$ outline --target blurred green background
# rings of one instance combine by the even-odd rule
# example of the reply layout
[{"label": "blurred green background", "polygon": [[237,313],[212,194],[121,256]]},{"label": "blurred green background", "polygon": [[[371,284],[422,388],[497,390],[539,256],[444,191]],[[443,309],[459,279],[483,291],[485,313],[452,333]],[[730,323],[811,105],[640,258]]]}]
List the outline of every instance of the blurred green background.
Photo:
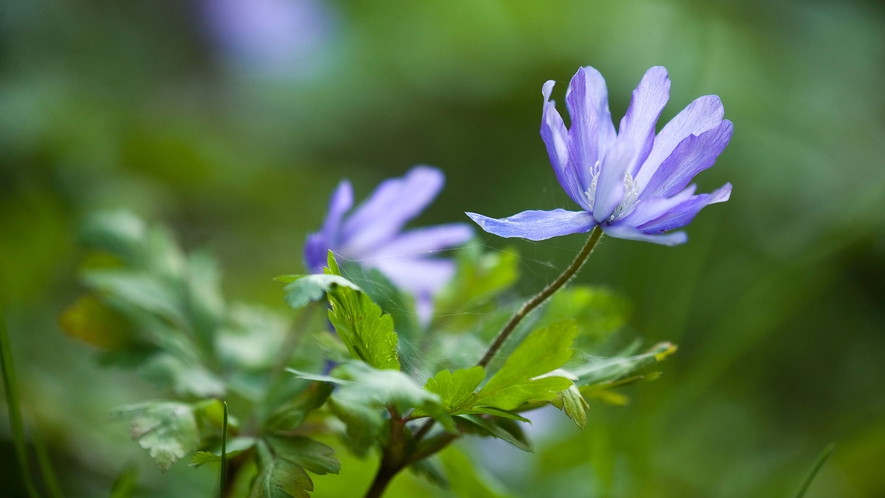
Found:
[{"label": "blurred green background", "polygon": [[[531,2],[488,0],[333,2],[318,0],[93,1],[57,2],[38,0],[0,5],[0,302],[5,306],[29,425],[44,434],[67,496],[107,496],[116,473],[130,459],[141,468],[139,496],[211,496],[215,477],[211,469],[191,470],[181,461],[163,476],[109,414],[111,407],[161,395],[132,374],[96,366],[91,349],[61,334],[56,317],[78,295],[76,227],[84,215],[98,209],[124,207],[172,227],[186,248],[211,248],[223,262],[227,296],[284,309],[281,288],[271,277],[302,270],[301,242],[323,219],[329,194],[341,177],[351,178],[361,199],[381,180],[421,162],[442,167],[448,186],[419,224],[465,220],[464,210],[502,217],[525,209],[572,208],[551,171],[539,130],[543,81],[557,80],[556,100],[579,65],[593,65],[606,76],[616,123],[627,108],[630,92],[650,65],[666,65],[674,86],[662,123],[703,93],[720,95],[737,131],[715,167],[698,178],[702,192],[732,181],[732,201],[706,209],[688,229],[691,242],[676,249],[606,238],[578,280],[610,287],[634,302],[631,329],[647,341],[671,340],[681,345],[659,381],[629,390],[633,402],[625,407],[593,405],[583,433],[562,417],[553,430],[539,430],[536,454],[523,455],[514,449],[480,444],[472,459],[495,475],[512,497],[791,497],[820,450],[832,440],[839,445],[809,492],[808,497],[885,497],[885,78],[885,4],[868,0],[830,2],[655,0]],[[584,241],[576,236],[535,243],[518,243],[526,294],[550,281]],[[317,478],[318,496],[357,496],[373,466],[343,455],[343,475]],[[0,495],[21,497],[5,404],[0,416]],[[391,491],[392,497],[437,493],[412,476],[402,476]],[[479,242],[496,249],[513,243],[479,234]]]}]

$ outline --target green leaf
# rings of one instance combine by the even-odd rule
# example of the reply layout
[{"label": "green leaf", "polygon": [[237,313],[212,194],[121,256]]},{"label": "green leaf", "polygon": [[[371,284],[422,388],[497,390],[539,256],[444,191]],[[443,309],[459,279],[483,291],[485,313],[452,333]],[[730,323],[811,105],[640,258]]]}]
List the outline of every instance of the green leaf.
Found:
[{"label": "green leaf", "polygon": [[[250,437],[236,437],[228,441],[226,445],[226,454],[228,459],[236,456],[252,448],[257,444],[257,439]],[[218,451],[197,451],[191,459],[188,465],[195,468],[207,463],[221,462],[221,457],[220,450]]]},{"label": "green leaf", "polygon": [[141,262],[144,258],[144,246],[147,235],[147,228],[144,222],[134,214],[128,211],[97,213],[87,218],[80,229],[80,237],[88,245],[99,248],[121,257],[131,264]]},{"label": "green leaf", "polygon": [[315,474],[339,474],[341,463],[333,456],[334,450],[330,447],[311,438],[300,436],[288,438],[271,436],[267,438],[267,442],[276,456],[294,463]]},{"label": "green leaf", "polygon": [[435,455],[430,457],[422,459],[410,465],[409,468],[414,474],[424,477],[427,481],[444,489],[449,489],[449,482],[441,465]]},{"label": "green leaf", "polygon": [[124,407],[119,410],[119,415],[131,416],[130,435],[140,446],[148,451],[151,457],[164,472],[176,461],[195,449],[199,443],[199,432],[192,405],[174,402],[153,402]]},{"label": "green leaf", "polygon": [[396,332],[400,339],[397,345],[400,351],[399,359],[402,364],[401,370],[412,371],[415,366],[408,364],[408,360],[419,356],[418,348],[421,343],[422,329],[415,307],[414,298],[407,293],[403,292],[390,282],[384,274],[373,268],[365,268],[354,262],[346,262],[340,266],[342,274],[359,286],[366,295],[386,313],[392,317],[395,324]]},{"label": "green leaf", "polygon": [[438,395],[442,401],[444,407],[448,410],[463,404],[473,396],[474,392],[479,385],[485,378],[485,369],[481,366],[475,366],[468,369],[461,369],[457,370],[453,373],[448,370],[443,370],[439,372],[427,381],[425,385],[425,389]]},{"label": "green leaf", "polygon": [[378,408],[344,399],[340,400],[333,398],[329,402],[329,406],[333,414],[345,424],[346,430],[346,441],[352,452],[358,456],[364,456],[382,436],[382,430],[385,420]]},{"label": "green leaf", "polygon": [[464,432],[476,434],[482,436],[489,436],[497,438],[509,443],[521,450],[528,452],[534,452],[531,443],[527,438],[521,428],[516,421],[502,418],[487,419],[476,415],[458,415],[454,417],[459,428]]},{"label": "green leaf", "polygon": [[135,333],[131,324],[123,315],[107,306],[94,296],[84,296],[64,311],[59,318],[59,324],[62,330],[69,336],[103,350],[120,350],[131,344],[135,338]]},{"label": "green leaf", "polygon": [[577,332],[575,321],[562,321],[534,331],[510,354],[503,366],[480,391],[458,408],[467,409],[477,406],[484,406],[506,410],[512,410],[527,402],[552,400],[572,385],[572,381],[563,377],[545,375],[559,368],[569,360],[572,354],[572,343]]},{"label": "green leaf", "polygon": [[311,384],[308,388],[293,399],[275,409],[268,417],[263,425],[265,430],[271,434],[281,431],[292,431],[296,429],[302,424],[308,413],[321,407],[327,400],[334,389],[334,384],[323,382]]},{"label": "green leaf", "polygon": [[186,313],[182,306],[180,296],[176,294],[172,288],[155,275],[147,272],[139,271],[114,269],[110,270],[93,270],[84,272],[83,280],[86,285],[97,292],[111,295],[136,308],[161,317],[177,327],[186,327],[187,322]]},{"label": "green leaf", "polygon": [[489,476],[484,473],[462,452],[454,447],[449,447],[444,451],[440,453],[440,458],[453,494],[460,497],[481,498],[505,498],[510,495],[499,492],[500,485]]},{"label": "green leaf", "polygon": [[497,417],[501,417],[512,420],[523,422],[531,422],[530,420],[515,413],[495,408],[483,406],[480,406],[469,409],[459,410],[459,414],[489,415]]},{"label": "green leaf", "polygon": [[[365,293],[351,287],[337,285],[330,288],[328,294],[331,307],[328,314],[330,320],[353,358],[362,360],[376,368],[381,369],[400,370],[397,350],[398,337],[394,331],[393,318],[381,310]],[[327,275],[341,277],[340,271],[331,251],[329,251]]]},{"label": "green leaf", "polygon": [[556,398],[560,392],[572,385],[572,381],[564,377],[553,376],[536,379],[486,392],[485,389],[478,394],[473,406],[484,406],[508,410],[513,410],[526,403],[541,401],[549,401]]},{"label": "green leaf", "polygon": [[328,293],[335,291],[337,287],[343,287],[358,292],[362,290],[359,287],[345,278],[339,275],[327,274],[311,274],[307,275],[293,275],[282,277],[277,277],[277,279],[291,279],[289,284],[284,289],[285,293],[285,299],[288,305],[294,309],[298,309],[306,305],[310,302],[320,301]]},{"label": "green leaf", "polygon": [[582,366],[569,370],[577,379],[574,383],[580,387],[612,382],[622,379],[643,368],[661,361],[678,349],[675,345],[666,342],[657,344],[645,353],[631,356],[608,358],[591,358],[590,362]]},{"label": "green leaf", "polygon": [[292,462],[276,456],[266,444],[262,442],[258,445],[260,471],[253,484],[249,498],[310,498],[307,492],[313,490],[313,483],[303,468]]},{"label": "green leaf", "polygon": [[348,428],[348,434],[356,444],[357,448],[366,449],[376,437],[384,419],[381,415],[381,410],[389,406],[396,407],[401,413],[413,409],[421,413],[426,413],[441,423],[445,429],[451,432],[455,431],[454,423],[438,395],[419,387],[408,375],[396,370],[378,370],[361,361],[351,361],[338,366],[327,376],[307,374],[290,370],[301,378],[334,384],[339,386],[333,394],[330,406],[335,414],[344,421]]},{"label": "green leaf", "polygon": [[578,325],[578,337],[597,344],[625,326],[631,312],[631,303],[624,298],[604,288],[584,286],[579,285],[561,290],[552,296],[545,308],[541,323],[550,323],[566,319],[574,319]]},{"label": "green leaf", "polygon": [[550,401],[551,404],[565,413],[568,417],[572,419],[578,427],[582,429],[585,427],[587,419],[586,410],[589,406],[576,386],[573,383],[569,388],[559,393],[557,397]]},{"label": "green leaf", "polygon": [[221,397],[226,391],[224,383],[213,373],[200,364],[192,361],[186,360],[166,352],[153,355],[140,366],[139,372],[143,377],[161,387],[171,387],[176,394],[183,395],[193,395],[199,397]]},{"label": "green leaf", "polygon": [[226,318],[226,312],[224,300],[221,293],[221,277],[217,262],[208,252],[199,251],[190,254],[187,260],[186,279],[189,315],[191,327],[198,341],[205,350],[213,350],[216,331],[224,322]]}]

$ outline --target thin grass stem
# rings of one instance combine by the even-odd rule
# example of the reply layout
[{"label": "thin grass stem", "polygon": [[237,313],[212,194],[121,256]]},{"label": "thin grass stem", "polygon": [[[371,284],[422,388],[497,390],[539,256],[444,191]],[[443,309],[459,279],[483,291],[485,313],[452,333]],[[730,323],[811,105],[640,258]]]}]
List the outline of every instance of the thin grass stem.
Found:
[{"label": "thin grass stem", "polygon": [[51,462],[45,441],[38,430],[32,431],[32,442],[34,446],[37,457],[38,464],[42,475],[46,490],[51,498],[63,498],[61,488]]},{"label": "thin grass stem", "polygon": [[795,496],[795,498],[803,498],[814,479],[822,467],[834,451],[835,447],[835,443],[830,443],[821,453]]},{"label": "thin grass stem", "polygon": [[39,498],[39,494],[31,478],[28,464],[25,433],[21,413],[20,400],[15,376],[11,349],[5,317],[2,307],[0,310],[0,367],[2,367],[4,386],[6,393],[11,429],[24,485],[30,498]]}]

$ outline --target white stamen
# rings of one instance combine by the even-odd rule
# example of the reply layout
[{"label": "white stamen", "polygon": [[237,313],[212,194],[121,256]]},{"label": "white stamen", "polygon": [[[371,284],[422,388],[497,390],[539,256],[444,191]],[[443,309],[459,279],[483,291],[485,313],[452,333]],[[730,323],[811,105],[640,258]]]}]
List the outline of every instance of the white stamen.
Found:
[{"label": "white stamen", "polygon": [[600,161],[596,161],[595,165],[591,169],[592,178],[591,183],[587,190],[585,191],[585,195],[588,201],[588,205],[591,212],[594,208],[598,179],[600,172]]},{"label": "white stamen", "polygon": [[[631,174],[627,172],[624,178],[624,197],[607,221],[612,222],[625,216],[629,213],[638,202],[639,190],[638,186]],[[597,184],[600,172],[600,164],[598,160],[591,171],[592,175],[591,184],[584,193],[588,201],[590,212],[594,209],[596,197]]]},{"label": "white stamen", "polygon": [[634,180],[631,174],[627,172],[624,178],[624,187],[625,189],[624,198],[614,211],[608,221],[611,222],[626,216],[633,208],[638,201],[639,192],[638,185]]}]

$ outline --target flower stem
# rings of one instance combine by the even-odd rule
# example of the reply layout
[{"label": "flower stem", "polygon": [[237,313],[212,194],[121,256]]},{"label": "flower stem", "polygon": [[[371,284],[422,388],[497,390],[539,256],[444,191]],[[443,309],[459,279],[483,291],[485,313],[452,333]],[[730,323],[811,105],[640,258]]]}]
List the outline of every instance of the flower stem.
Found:
[{"label": "flower stem", "polygon": [[[431,455],[439,451],[459,437],[448,433],[443,440],[431,450],[423,453],[413,450],[403,452],[402,440],[405,429],[405,421],[396,414],[391,413],[391,435],[389,445],[385,448],[379,470],[364,498],[380,498],[394,477],[407,466]],[[593,229],[588,240],[572,262],[557,279],[520,307],[498,334],[489,349],[477,365],[484,367],[488,365],[511,334],[524,318],[566,284],[582,267],[598,243],[603,233],[598,226]],[[434,423],[431,417],[412,435],[412,442],[418,442],[428,434]]]},{"label": "flower stem", "polygon": [[587,242],[572,262],[558,278],[520,307],[498,334],[488,350],[478,364],[479,366],[486,367],[492,360],[500,348],[522,320],[532,311],[544,302],[569,281],[582,267],[599,241],[603,233],[602,229],[598,226],[593,229]]}]

